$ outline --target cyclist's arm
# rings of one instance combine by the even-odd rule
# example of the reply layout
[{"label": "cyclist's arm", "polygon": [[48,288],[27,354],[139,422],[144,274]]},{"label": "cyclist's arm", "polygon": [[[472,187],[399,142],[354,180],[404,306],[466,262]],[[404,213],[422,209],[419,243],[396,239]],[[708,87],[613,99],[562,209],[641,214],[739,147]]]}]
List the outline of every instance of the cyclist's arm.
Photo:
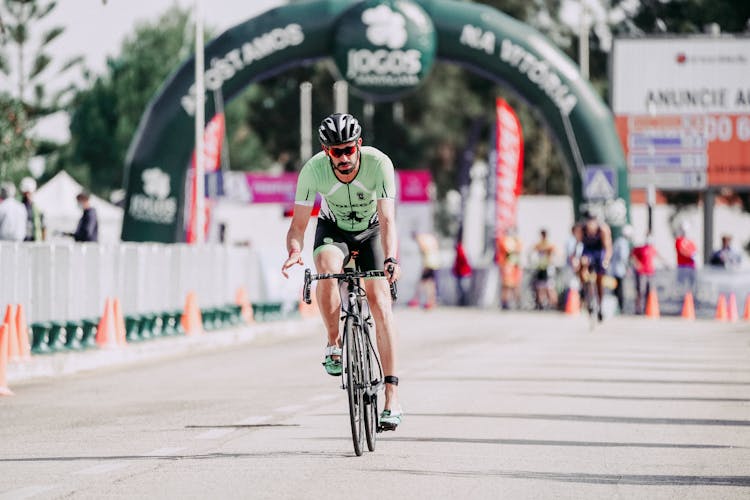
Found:
[{"label": "cyclist's arm", "polygon": [[[377,205],[378,217],[381,229],[381,243],[385,259],[396,258],[398,250],[397,234],[395,222],[395,203],[393,199],[389,198],[377,199]],[[394,265],[394,270],[393,275],[389,278],[389,282],[393,282],[397,280],[400,274],[400,265]]]},{"label": "cyclist's arm", "polygon": [[304,204],[295,204],[293,216],[287,236],[286,241],[288,256],[282,267],[282,274],[286,277],[288,277],[286,270],[295,264],[303,264],[301,257],[301,251],[303,247],[304,235],[312,210],[313,206]]}]

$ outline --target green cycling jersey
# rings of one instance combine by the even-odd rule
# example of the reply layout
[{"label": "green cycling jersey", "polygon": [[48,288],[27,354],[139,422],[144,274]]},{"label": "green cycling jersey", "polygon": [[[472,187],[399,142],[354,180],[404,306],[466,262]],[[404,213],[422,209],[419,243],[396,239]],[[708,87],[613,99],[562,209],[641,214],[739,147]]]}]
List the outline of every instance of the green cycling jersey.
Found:
[{"label": "green cycling jersey", "polygon": [[309,206],[313,205],[316,193],[320,193],[323,199],[320,217],[332,221],[343,231],[360,232],[378,223],[377,212],[377,199],[394,199],[396,194],[393,164],[387,155],[373,147],[361,146],[360,167],[356,176],[350,183],[342,183],[335,175],[328,157],[323,150],[306,162],[301,171],[298,179],[295,203]]}]

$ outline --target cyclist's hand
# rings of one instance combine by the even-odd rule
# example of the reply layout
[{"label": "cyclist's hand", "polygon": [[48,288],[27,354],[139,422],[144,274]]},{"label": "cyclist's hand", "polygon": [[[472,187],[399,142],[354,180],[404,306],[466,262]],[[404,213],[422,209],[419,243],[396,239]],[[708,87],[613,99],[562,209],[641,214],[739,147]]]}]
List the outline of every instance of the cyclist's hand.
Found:
[{"label": "cyclist's hand", "polygon": [[295,264],[304,265],[300,252],[292,252],[282,266],[281,272],[285,278],[289,278],[287,270]]},{"label": "cyclist's hand", "polygon": [[395,283],[399,279],[401,271],[400,265],[392,263],[386,263],[384,271],[389,284]]}]

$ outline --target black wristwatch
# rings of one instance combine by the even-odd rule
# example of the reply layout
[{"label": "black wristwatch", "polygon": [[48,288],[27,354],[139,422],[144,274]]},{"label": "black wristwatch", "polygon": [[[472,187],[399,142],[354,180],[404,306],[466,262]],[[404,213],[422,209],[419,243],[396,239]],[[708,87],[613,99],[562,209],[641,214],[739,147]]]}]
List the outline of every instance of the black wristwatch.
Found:
[{"label": "black wristwatch", "polygon": [[397,265],[399,264],[397,259],[396,259],[393,257],[389,257],[384,260],[384,264],[388,264],[391,263]]}]

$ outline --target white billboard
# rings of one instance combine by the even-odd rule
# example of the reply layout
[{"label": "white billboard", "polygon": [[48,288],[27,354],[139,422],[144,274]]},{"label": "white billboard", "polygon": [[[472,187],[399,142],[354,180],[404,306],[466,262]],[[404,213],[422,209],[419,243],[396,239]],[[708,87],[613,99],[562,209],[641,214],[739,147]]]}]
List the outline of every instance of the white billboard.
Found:
[{"label": "white billboard", "polygon": [[613,82],[612,107],[615,114],[666,115],[693,113],[750,113],[750,38],[715,38],[616,39],[613,48]]},{"label": "white billboard", "polygon": [[750,184],[750,37],[702,37],[616,39],[612,50],[612,106],[616,119],[616,126],[626,154],[631,187],[644,187],[649,184],[664,189],[701,189],[707,186],[734,186]]}]

